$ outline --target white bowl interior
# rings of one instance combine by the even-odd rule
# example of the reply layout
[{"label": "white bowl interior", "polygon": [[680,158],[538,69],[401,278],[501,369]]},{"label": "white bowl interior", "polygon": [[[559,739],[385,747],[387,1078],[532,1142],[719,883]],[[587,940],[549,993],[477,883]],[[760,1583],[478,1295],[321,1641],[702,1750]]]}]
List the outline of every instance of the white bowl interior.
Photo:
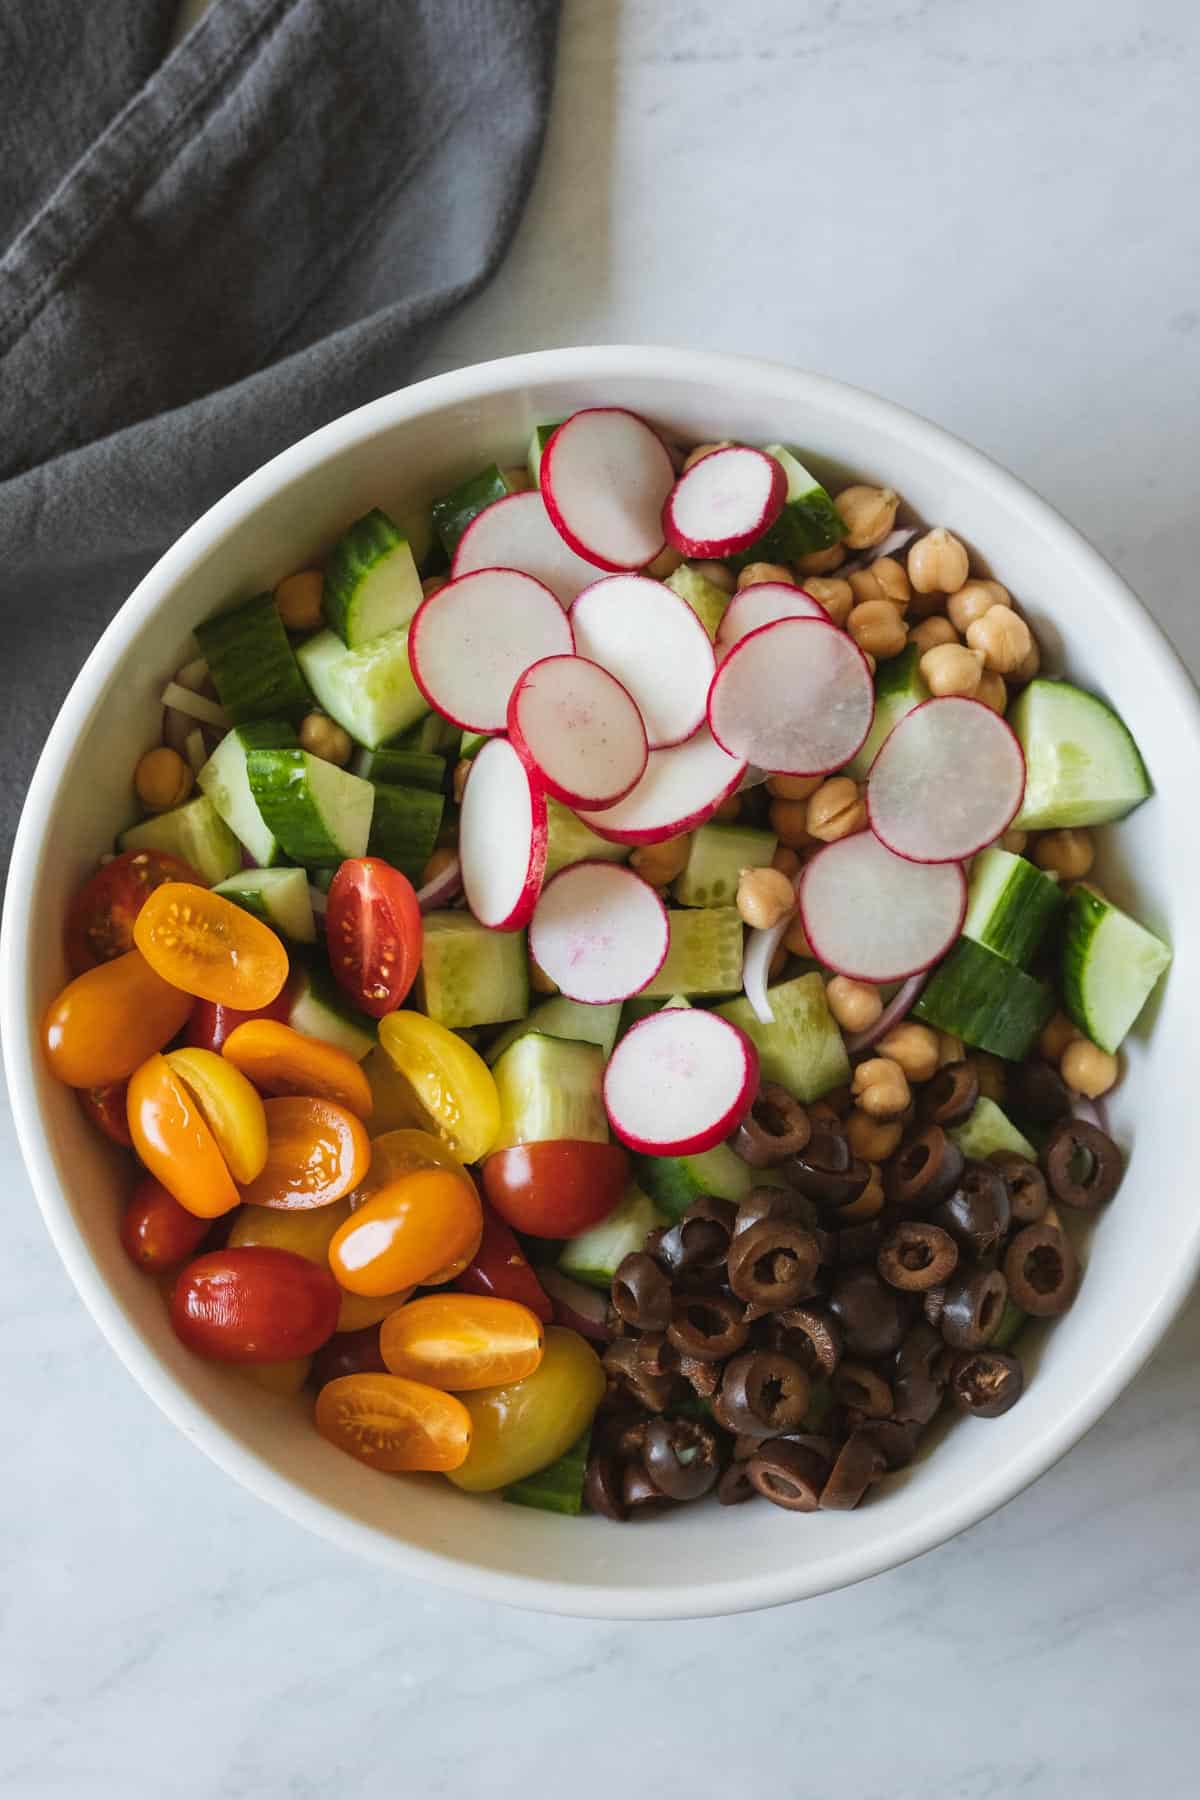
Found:
[{"label": "white bowl interior", "polygon": [[[517,1604],[602,1616],[671,1616],[742,1609],[816,1593],[897,1563],[971,1523],[1039,1474],[1090,1425],[1153,1347],[1195,1273],[1200,1225],[1187,1171],[1197,1166],[1200,1117],[1190,1090],[1197,954],[1184,927],[1186,897],[1197,884],[1193,783],[1199,737],[1195,696],[1167,646],[1105,563],[1042,502],[975,452],[905,412],[841,385],[755,362],[658,350],[606,349],[533,355],[441,377],[349,415],[268,465],[201,520],[150,574],[102,640],[67,702],[31,790],[10,880],[3,963],[6,1052],[22,1146],[50,1229],[85,1300],[129,1368],[199,1446],[262,1496],[323,1533],[408,1572]],[[191,1357],[173,1339],[157,1289],[126,1262],[115,1229],[128,1175],[39,1061],[35,1022],[64,977],[58,930],[69,895],[132,815],[130,770],[159,727],[158,693],[187,653],[191,623],[303,565],[366,508],[433,496],[489,459],[519,460],[533,424],[590,403],[626,403],[685,439],[788,440],[808,449],[817,468],[888,481],[925,520],[949,524],[1013,591],[1039,630],[1049,662],[1114,700],[1138,739],[1159,792],[1110,838],[1099,879],[1177,946],[1173,972],[1128,1046],[1128,1072],[1111,1108],[1118,1137],[1137,1148],[1129,1177],[1090,1247],[1084,1291],[1073,1312],[1044,1336],[1027,1396],[1003,1419],[955,1425],[932,1454],[857,1513],[796,1518],[758,1502],[731,1514],[707,1503],[653,1524],[621,1529],[596,1519],[563,1520],[464,1495],[435,1478],[381,1478],[327,1446],[309,1426],[304,1401],[280,1405],[234,1374]]]}]

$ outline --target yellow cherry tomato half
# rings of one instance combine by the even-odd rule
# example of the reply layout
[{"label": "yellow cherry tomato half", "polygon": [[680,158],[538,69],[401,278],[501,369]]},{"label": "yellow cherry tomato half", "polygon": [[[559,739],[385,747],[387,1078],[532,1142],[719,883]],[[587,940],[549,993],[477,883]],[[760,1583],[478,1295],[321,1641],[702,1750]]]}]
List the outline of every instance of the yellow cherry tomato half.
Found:
[{"label": "yellow cherry tomato half", "polygon": [[371,1117],[373,1130],[380,1135],[399,1129],[419,1129],[427,1133],[431,1130],[431,1120],[408,1081],[402,1076],[383,1049],[376,1044],[359,1065],[370,1086],[373,1103]]},{"label": "yellow cherry tomato half", "polygon": [[436,1169],[419,1171],[390,1182],[368,1198],[337,1231],[329,1247],[329,1265],[339,1283],[353,1293],[372,1297],[394,1292],[399,1288],[453,1278],[446,1270],[458,1273],[474,1256],[482,1236],[482,1208],[474,1185],[459,1173]]},{"label": "yellow cherry tomato half", "polygon": [[543,1356],[537,1368],[521,1380],[467,1394],[463,1402],[470,1414],[473,1427],[469,1454],[449,1478],[462,1488],[474,1492],[489,1491],[518,1482],[561,1457],[589,1425],[607,1385],[600,1359],[582,1337],[566,1328],[552,1326],[546,1329]]},{"label": "yellow cherry tomato half", "polygon": [[351,1208],[357,1208],[382,1187],[403,1176],[423,1169],[445,1168],[471,1181],[471,1176],[442,1140],[425,1130],[403,1128],[385,1132],[371,1139],[371,1160],[363,1181],[350,1196]]},{"label": "yellow cherry tomato half", "polygon": [[291,1397],[301,1392],[307,1380],[312,1364],[312,1355],[306,1355],[274,1363],[240,1365],[240,1372],[255,1385],[276,1397]]},{"label": "yellow cherry tomato half", "polygon": [[380,1043],[397,1070],[411,1086],[438,1133],[462,1163],[478,1162],[493,1145],[500,1128],[500,1099],[490,1068],[469,1045],[440,1023],[421,1014],[400,1010],[386,1015],[379,1024]]},{"label": "yellow cherry tomato half", "polygon": [[[351,1203],[348,1197],[324,1207],[295,1210],[283,1210],[253,1205],[242,1205],[234,1219],[227,1243],[235,1247],[260,1246],[288,1250],[327,1269],[329,1247],[335,1233],[351,1216]],[[343,1333],[376,1324],[409,1299],[413,1287],[406,1287],[388,1295],[369,1297],[342,1291],[336,1330]]]},{"label": "yellow cherry tomato half", "polygon": [[194,1096],[236,1183],[243,1185],[252,1181],[260,1174],[266,1162],[268,1147],[267,1123],[262,1099],[245,1075],[213,1051],[190,1047],[166,1053],[166,1062]]},{"label": "yellow cherry tomato half", "polygon": [[133,934],[137,948],[163,979],[201,999],[251,1012],[270,1004],[281,992],[289,972],[288,955],[281,941],[268,926],[221,895],[190,883],[169,882],[153,890],[134,921]]},{"label": "yellow cherry tomato half", "polygon": [[135,949],[78,975],[53,1001],[44,1016],[43,1038],[50,1067],[58,1079],[75,1088],[98,1087],[123,1080],[181,1031],[191,1012],[191,997],[163,979]]},{"label": "yellow cherry tomato half", "polygon": [[369,1165],[370,1145],[364,1126],[353,1113],[331,1101],[301,1096],[270,1098],[264,1104],[268,1136],[267,1157],[258,1177],[243,1187],[242,1197],[248,1204],[288,1210],[324,1207],[346,1196],[362,1179]]},{"label": "yellow cherry tomato half", "polygon": [[325,1384],[316,1400],[315,1421],[318,1431],[332,1444],[372,1468],[385,1471],[450,1471],[462,1463],[470,1447],[471,1417],[460,1400],[433,1387],[389,1374],[361,1373],[339,1377]]},{"label": "yellow cherry tomato half", "polygon": [[144,1165],[186,1210],[203,1219],[221,1216],[238,1204],[240,1197],[228,1167],[198,1101],[162,1055],[152,1055],[130,1077],[127,1096],[127,1115],[134,1149]]},{"label": "yellow cherry tomato half", "polygon": [[544,1340],[543,1323],[526,1307],[511,1300],[449,1293],[423,1296],[385,1317],[380,1332],[380,1352],[390,1372],[451,1391],[475,1390],[517,1381],[533,1373],[542,1360]]},{"label": "yellow cherry tomato half", "polygon": [[256,1018],[237,1026],[223,1042],[221,1054],[259,1089],[272,1096],[299,1095],[331,1100],[365,1120],[371,1116],[373,1103],[370,1085],[358,1064],[344,1050],[305,1035],[277,1020]]}]

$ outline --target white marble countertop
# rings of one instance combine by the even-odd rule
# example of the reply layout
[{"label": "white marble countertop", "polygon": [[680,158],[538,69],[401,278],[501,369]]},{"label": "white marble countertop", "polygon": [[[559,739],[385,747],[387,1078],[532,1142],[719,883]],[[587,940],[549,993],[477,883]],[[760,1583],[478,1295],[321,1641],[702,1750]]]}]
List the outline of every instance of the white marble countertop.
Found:
[{"label": "white marble countertop", "polygon": [[[568,1789],[580,1800],[622,1792],[666,1800],[761,1791],[879,1800],[1187,1794],[1195,1791],[1196,1677],[1200,1655],[1200,1438],[1194,1425],[1200,1310],[1193,1304],[1146,1373],[1066,1461],[997,1516],[916,1564],[822,1601],[738,1620],[636,1627],[561,1621],[494,1610],[393,1580],[326,1547],[237,1489],[166,1423],[110,1354],[72,1291],[42,1229],[5,1119],[0,1164],[9,1217],[0,1341],[0,1788],[12,1800],[352,1800],[381,1792],[462,1800]],[[873,387],[960,432],[1031,481],[1102,546],[1200,670],[1194,543],[1200,443],[1199,14],[1187,0],[1013,0],[999,8],[952,0],[747,0],[567,0],[557,98],[544,169],[513,255],[492,288],[443,335],[429,370],[542,345],[643,339],[758,351]]]}]

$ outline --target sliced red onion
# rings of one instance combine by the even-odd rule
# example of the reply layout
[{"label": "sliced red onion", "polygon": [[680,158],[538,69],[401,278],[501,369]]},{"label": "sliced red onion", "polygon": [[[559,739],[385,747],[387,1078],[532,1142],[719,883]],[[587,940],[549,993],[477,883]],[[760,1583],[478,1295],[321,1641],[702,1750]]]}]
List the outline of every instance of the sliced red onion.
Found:
[{"label": "sliced red onion", "polygon": [[586,1336],[602,1341],[608,1341],[612,1334],[607,1322],[608,1297],[605,1293],[566,1276],[553,1267],[537,1267],[536,1274],[553,1305],[555,1322]]},{"label": "sliced red onion", "polygon": [[1072,1112],[1075,1117],[1094,1126],[1111,1138],[1112,1134],[1104,1096],[1094,1100],[1081,1094],[1072,1094]]},{"label": "sliced red onion", "polygon": [[880,558],[894,556],[918,536],[918,528],[896,528],[877,545],[843,562],[833,573],[838,578],[867,567]]},{"label": "sliced red onion", "polygon": [[446,868],[417,891],[416,896],[419,908],[422,913],[437,909],[462,892],[462,876],[460,863],[457,856]]},{"label": "sliced red onion", "polygon": [[846,1036],[845,1043],[846,1051],[852,1056],[870,1048],[896,1023],[905,1017],[919,996],[930,977],[932,970],[924,970],[906,980],[883,1010],[879,1018],[874,1025],[860,1032]]},{"label": "sliced red onion", "polygon": [[162,703],[165,708],[179,712],[192,719],[222,730],[227,730],[231,723],[230,717],[224,708],[216,702],[181,685],[175,681],[170,681],[162,693]]},{"label": "sliced red onion", "polygon": [[202,730],[198,727],[193,727],[187,732],[184,753],[193,773],[198,773],[208,759],[208,754]]},{"label": "sliced red onion", "polygon": [[209,665],[204,657],[198,657],[191,660],[178,670],[173,679],[178,685],[195,692],[199,692],[206,689],[206,683],[210,688],[209,677]]},{"label": "sliced red onion", "polygon": [[162,739],[164,745],[186,758],[188,737],[194,728],[194,722],[181,711],[166,707],[163,712]]},{"label": "sliced red onion", "polygon": [[747,941],[743,961],[743,988],[747,1001],[758,1020],[764,1024],[774,1023],[774,1015],[768,996],[767,984],[770,962],[796,916],[794,905],[792,910],[770,928],[752,928]]}]

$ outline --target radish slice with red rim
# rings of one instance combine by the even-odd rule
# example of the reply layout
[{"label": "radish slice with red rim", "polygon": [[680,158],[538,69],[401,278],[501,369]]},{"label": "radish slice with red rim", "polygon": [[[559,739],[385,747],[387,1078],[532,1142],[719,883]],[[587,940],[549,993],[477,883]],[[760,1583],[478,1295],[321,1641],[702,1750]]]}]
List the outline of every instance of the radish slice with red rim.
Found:
[{"label": "radish slice with red rim", "polygon": [[700,620],[686,601],[662,583],[633,573],[604,577],[579,593],[569,612],[578,654],[594,661],[618,679],[628,691],[642,714],[650,750],[677,745],[696,733],[704,722],[706,702],[715,666],[714,648]]},{"label": "radish slice with red rim", "polygon": [[624,865],[589,860],[570,865],[547,882],[532,917],[529,938],[530,955],[567,998],[589,1004],[607,1004],[626,999],[648,985],[663,964],[669,945],[669,924],[666,910],[656,891]]},{"label": "radish slice with red rim", "polygon": [[547,855],[547,811],[545,799],[507,739],[496,738],[483,745],[474,758],[464,790],[459,825],[459,852],[462,884],[470,911],[482,924],[499,931],[517,930],[530,921],[541,887]]},{"label": "radish slice with red rim", "polygon": [[708,722],[715,740],[730,753],[775,774],[812,775],[839,769],[856,754],[867,735],[874,712],[874,688],[869,666],[852,639],[826,619],[788,617],[760,627],[736,643],[718,667],[708,697]]},{"label": "radish slice with red rim", "polygon": [[573,653],[574,643],[570,622],[550,590],[531,576],[512,569],[493,568],[458,577],[428,597],[415,612],[409,631],[408,647],[413,679],[432,707],[451,722],[473,732],[497,732],[505,730],[507,707],[514,686],[528,667],[548,656]]},{"label": "radish slice with red rim", "polygon": [[830,623],[826,609],[800,587],[782,582],[761,582],[738,590],[731,599],[717,629],[715,645],[718,659],[726,655],[733,646],[754,631],[784,618],[807,617]]},{"label": "radish slice with red rim", "polygon": [[759,1075],[758,1052],[743,1032],[717,1015],[697,1008],[665,1008],[634,1025],[619,1042],[609,1060],[604,1079],[605,1105],[614,1134],[631,1149],[644,1153],[664,1155],[700,1153],[725,1139],[747,1113],[757,1091]]},{"label": "radish slice with red rim", "polygon": [[508,567],[520,570],[540,581],[552,591],[566,608],[578,592],[596,579],[595,566],[575,554],[553,525],[540,492],[526,491],[501,498],[483,509],[466,529],[455,551],[450,571],[454,578],[486,568]]},{"label": "radish slice with red rim", "polygon": [[552,523],[572,550],[592,564],[612,571],[637,570],[652,561],[664,547],[662,511],[676,478],[668,450],[650,426],[636,414],[623,408],[590,408],[575,413],[561,424],[545,444],[539,467],[540,487]]},{"label": "radish slice with red rim", "polygon": [[758,449],[734,445],[712,451],[686,470],[676,483],[663,509],[663,526],[669,543],[688,557],[722,558],[745,549],[770,528],[781,512],[787,493],[787,479],[780,462]]},{"label": "radish slice with red rim", "polygon": [[818,961],[842,975],[874,983],[902,980],[934,964],[957,938],[965,915],[967,886],[964,872],[958,863],[920,864],[895,855],[867,830],[827,845],[806,865],[799,882],[800,911],[804,932]]},{"label": "radish slice with red rim", "polygon": [[606,670],[580,656],[557,656],[532,665],[518,681],[509,703],[507,720],[510,741],[525,765],[533,771],[544,789],[569,807],[607,807],[627,795],[645,771],[648,751],[642,716],[626,688]]},{"label": "radish slice with red rim", "polygon": [[728,756],[705,727],[683,744],[650,753],[643,776],[627,796],[610,809],[580,812],[580,817],[595,833],[611,841],[636,845],[661,842],[704,823],[730,794],[736,791],[747,769],[744,761]]},{"label": "radish slice with red rim", "polygon": [[1025,759],[1015,734],[1000,716],[980,701],[963,696],[946,696],[925,701],[902,718],[886,739],[872,765],[867,786],[867,804],[872,830],[897,855],[918,862],[938,863],[969,858],[1005,832],[1020,807],[1025,785]]}]

